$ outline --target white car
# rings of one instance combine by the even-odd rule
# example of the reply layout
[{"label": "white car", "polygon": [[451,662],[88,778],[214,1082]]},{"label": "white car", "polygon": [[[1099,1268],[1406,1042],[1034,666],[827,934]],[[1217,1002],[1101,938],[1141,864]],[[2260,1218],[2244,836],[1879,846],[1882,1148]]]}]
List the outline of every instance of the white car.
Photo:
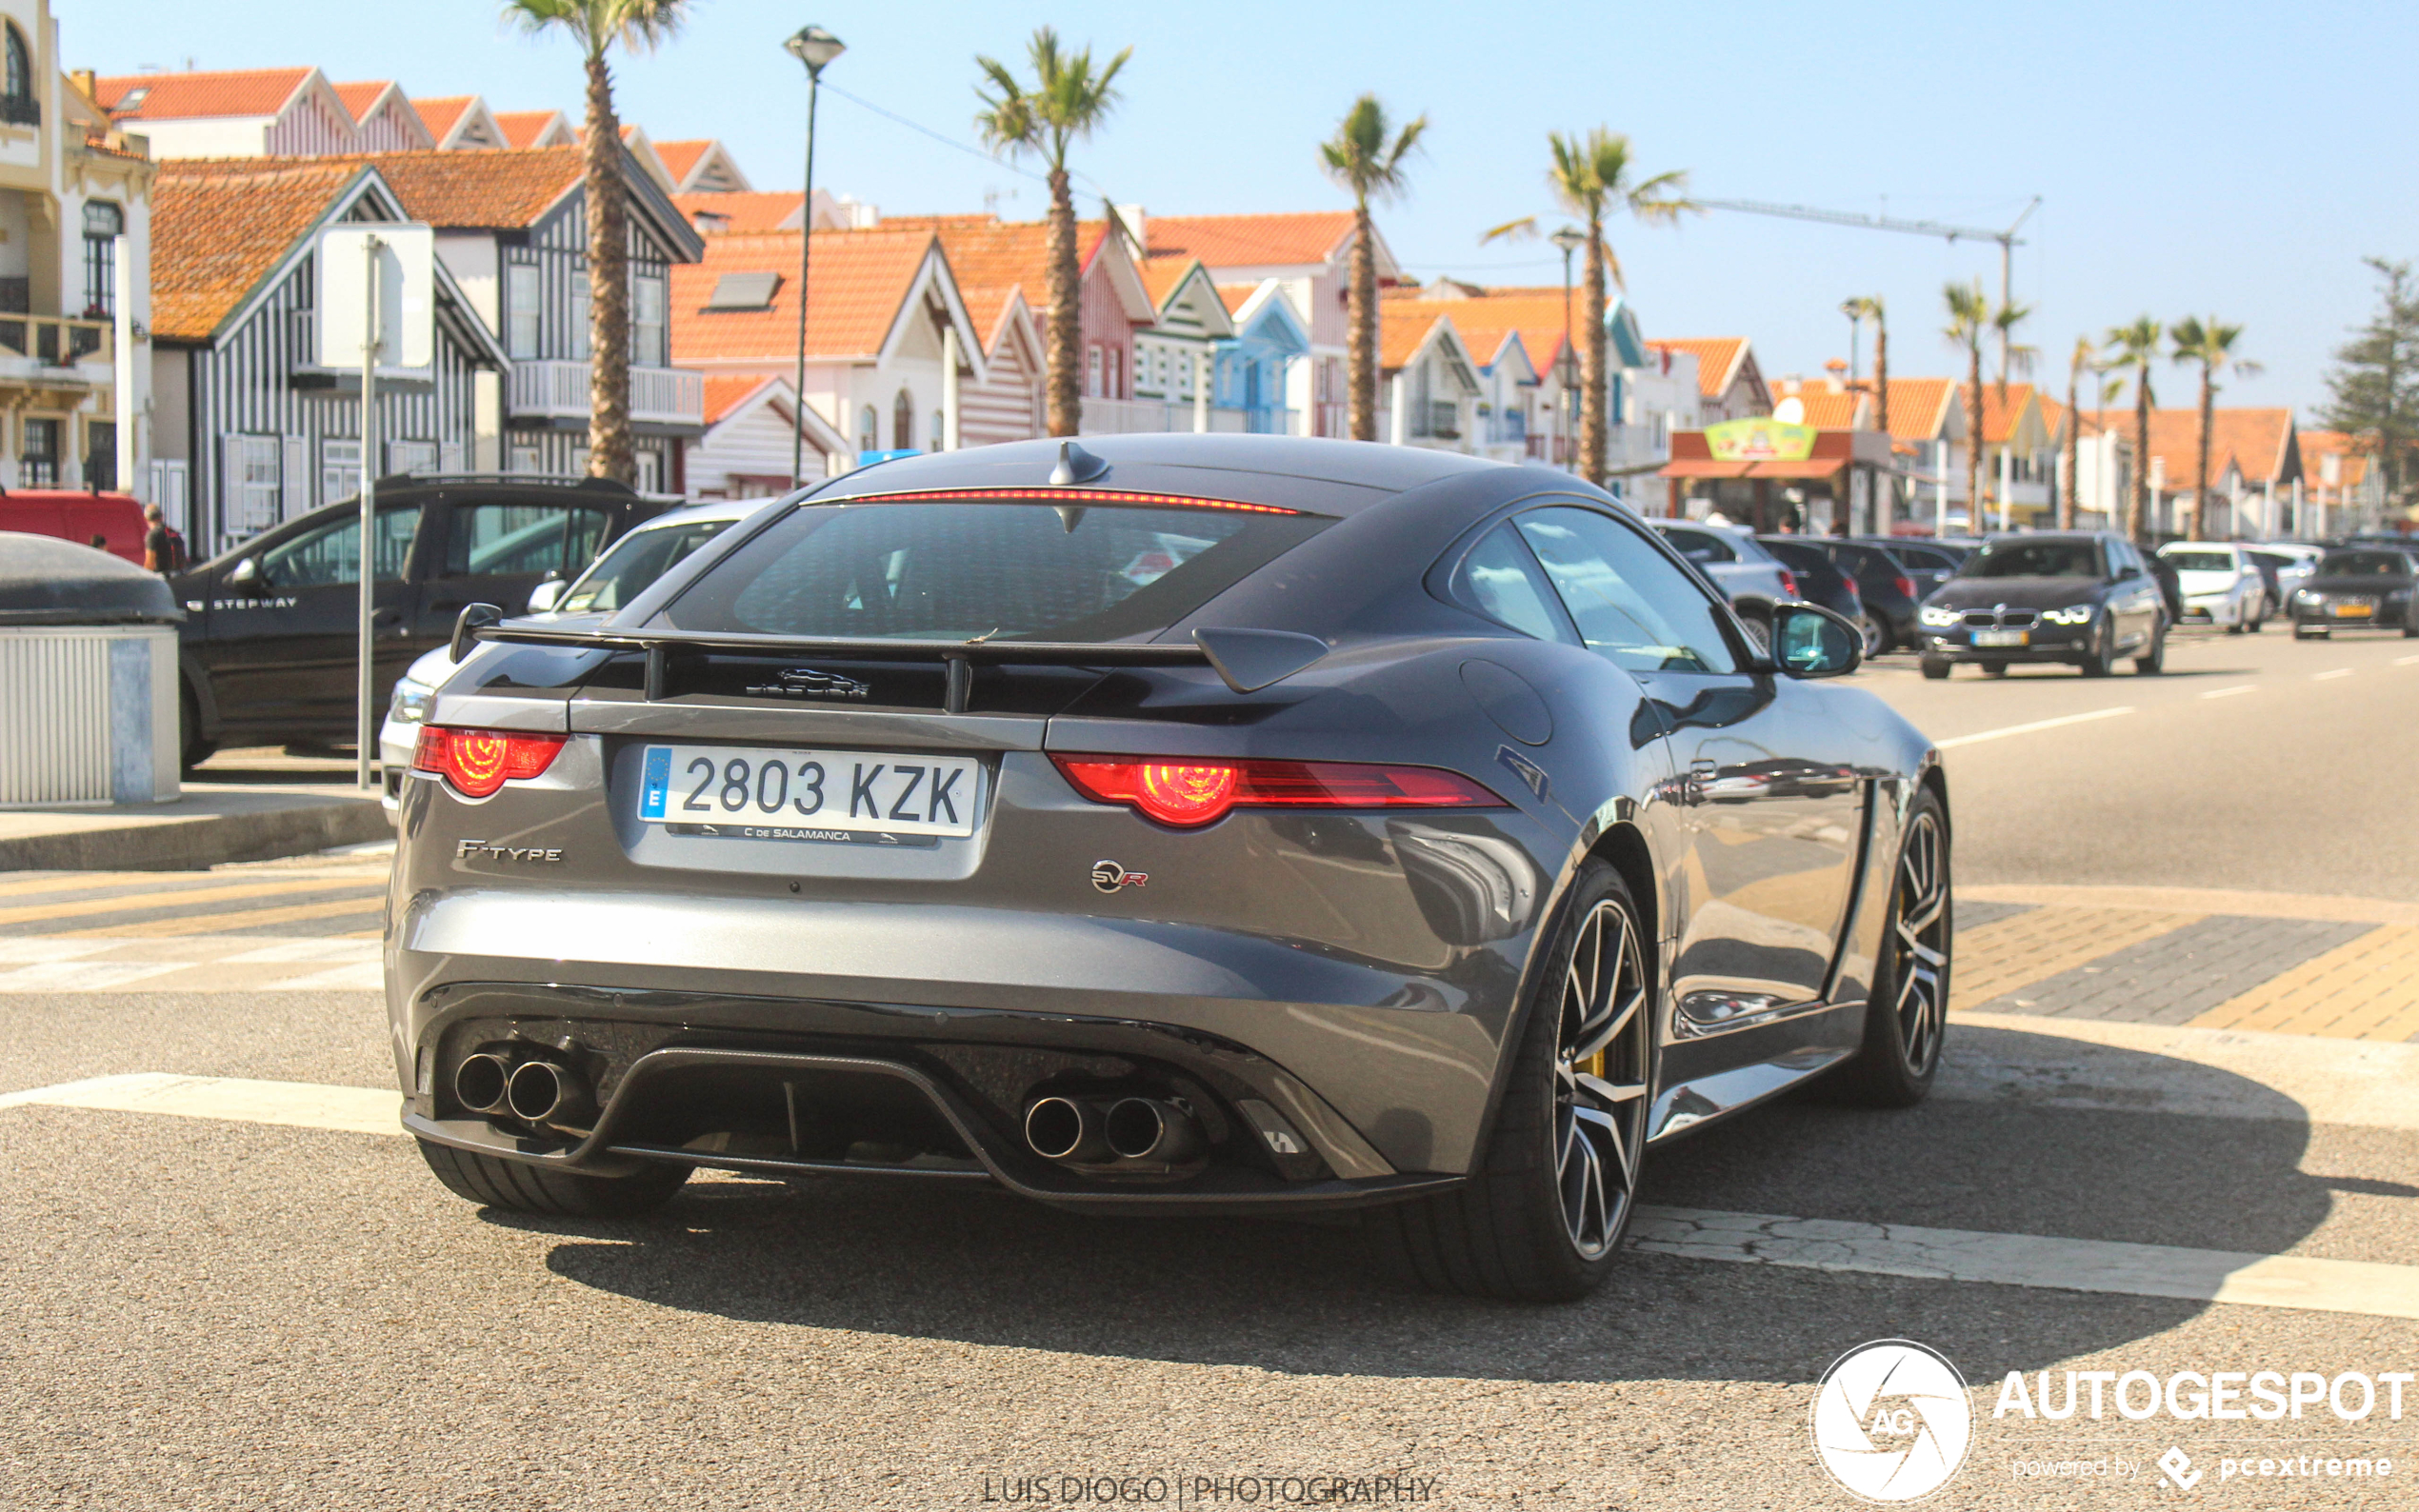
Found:
[{"label": "white car", "polygon": [[[772,500],[756,498],[701,505],[669,511],[629,531],[569,584],[558,578],[540,583],[530,596],[527,614],[549,619],[607,615],[616,610],[730,525],[767,507]],[[434,692],[456,666],[449,647],[439,647],[417,658],[395,686],[379,737],[385,808],[396,811],[402,778],[409,767]]]},{"label": "white car", "polygon": [[2200,623],[2225,627],[2229,633],[2258,632],[2269,611],[2266,581],[2245,547],[2230,543],[2171,542],[2160,547],[2158,553],[2177,573],[2186,624]]}]

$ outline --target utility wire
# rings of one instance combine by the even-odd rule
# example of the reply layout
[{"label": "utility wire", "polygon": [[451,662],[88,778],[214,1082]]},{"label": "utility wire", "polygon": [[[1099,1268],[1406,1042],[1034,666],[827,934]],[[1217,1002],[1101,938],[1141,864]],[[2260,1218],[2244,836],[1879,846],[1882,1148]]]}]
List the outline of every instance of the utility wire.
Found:
[{"label": "utility wire", "polygon": [[[1023,169],[993,153],[929,128],[858,96],[835,85],[827,85],[835,94],[874,113],[956,150],[980,159],[997,168],[1037,183],[1048,184],[1048,176]],[[1106,199],[1106,190],[1087,174],[1070,169],[1070,176],[1081,181]]]}]

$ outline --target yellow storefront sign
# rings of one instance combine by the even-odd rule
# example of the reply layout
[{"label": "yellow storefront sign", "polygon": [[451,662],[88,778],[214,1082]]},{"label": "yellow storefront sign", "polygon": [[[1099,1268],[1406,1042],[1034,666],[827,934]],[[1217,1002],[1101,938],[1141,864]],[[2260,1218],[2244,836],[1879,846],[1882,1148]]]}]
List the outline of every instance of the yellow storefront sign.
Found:
[{"label": "yellow storefront sign", "polygon": [[1708,426],[1705,432],[1711,458],[1718,461],[1801,461],[1811,457],[1817,433],[1816,428],[1782,423],[1767,417],[1753,417]]}]

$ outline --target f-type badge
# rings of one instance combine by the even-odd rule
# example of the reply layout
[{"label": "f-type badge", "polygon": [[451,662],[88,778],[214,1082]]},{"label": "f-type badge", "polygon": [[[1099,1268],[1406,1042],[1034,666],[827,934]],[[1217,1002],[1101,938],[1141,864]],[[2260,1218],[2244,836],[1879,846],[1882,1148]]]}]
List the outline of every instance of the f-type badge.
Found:
[{"label": "f-type badge", "polygon": [[1148,873],[1128,870],[1119,864],[1110,860],[1097,861],[1090,873],[1091,885],[1103,894],[1113,894],[1128,886],[1141,887],[1147,885]]},{"label": "f-type badge", "polygon": [[784,669],[770,683],[749,686],[744,690],[750,695],[798,698],[865,700],[870,697],[870,685],[846,676],[803,666]]}]

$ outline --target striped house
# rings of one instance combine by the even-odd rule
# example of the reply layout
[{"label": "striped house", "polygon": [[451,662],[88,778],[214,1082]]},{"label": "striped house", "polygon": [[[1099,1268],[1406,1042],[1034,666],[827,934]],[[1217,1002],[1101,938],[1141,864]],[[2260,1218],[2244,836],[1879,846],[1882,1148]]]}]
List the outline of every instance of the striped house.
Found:
[{"label": "striped house", "polygon": [[[792,454],[792,422],[797,412],[790,382],[785,378],[743,374],[708,378],[705,384],[707,431],[690,449],[687,480],[690,496],[702,501],[776,496],[790,489]],[[805,412],[808,455],[817,459],[845,451],[844,439],[811,408]],[[812,470],[821,475],[819,460]]]},{"label": "striped house", "polygon": [[[358,375],[319,366],[315,336],[315,244],[321,229],[341,222],[405,221],[404,205],[376,169],[360,162],[243,159],[164,164],[154,189],[152,335],[153,450],[157,458],[182,464],[190,482],[185,531],[197,553],[213,553],[291,517],[356,493],[363,466]],[[476,422],[476,378],[505,368],[508,359],[462,287],[441,265],[436,271],[435,358],[426,382],[383,382],[378,394],[383,455],[367,460],[381,473],[465,469]]]},{"label": "striped house", "polygon": [[95,78],[90,89],[96,103],[109,112],[113,124],[147,137],[155,159],[320,155],[361,151],[363,139],[351,112],[334,86],[316,68],[300,68],[212,72],[152,73]]}]

